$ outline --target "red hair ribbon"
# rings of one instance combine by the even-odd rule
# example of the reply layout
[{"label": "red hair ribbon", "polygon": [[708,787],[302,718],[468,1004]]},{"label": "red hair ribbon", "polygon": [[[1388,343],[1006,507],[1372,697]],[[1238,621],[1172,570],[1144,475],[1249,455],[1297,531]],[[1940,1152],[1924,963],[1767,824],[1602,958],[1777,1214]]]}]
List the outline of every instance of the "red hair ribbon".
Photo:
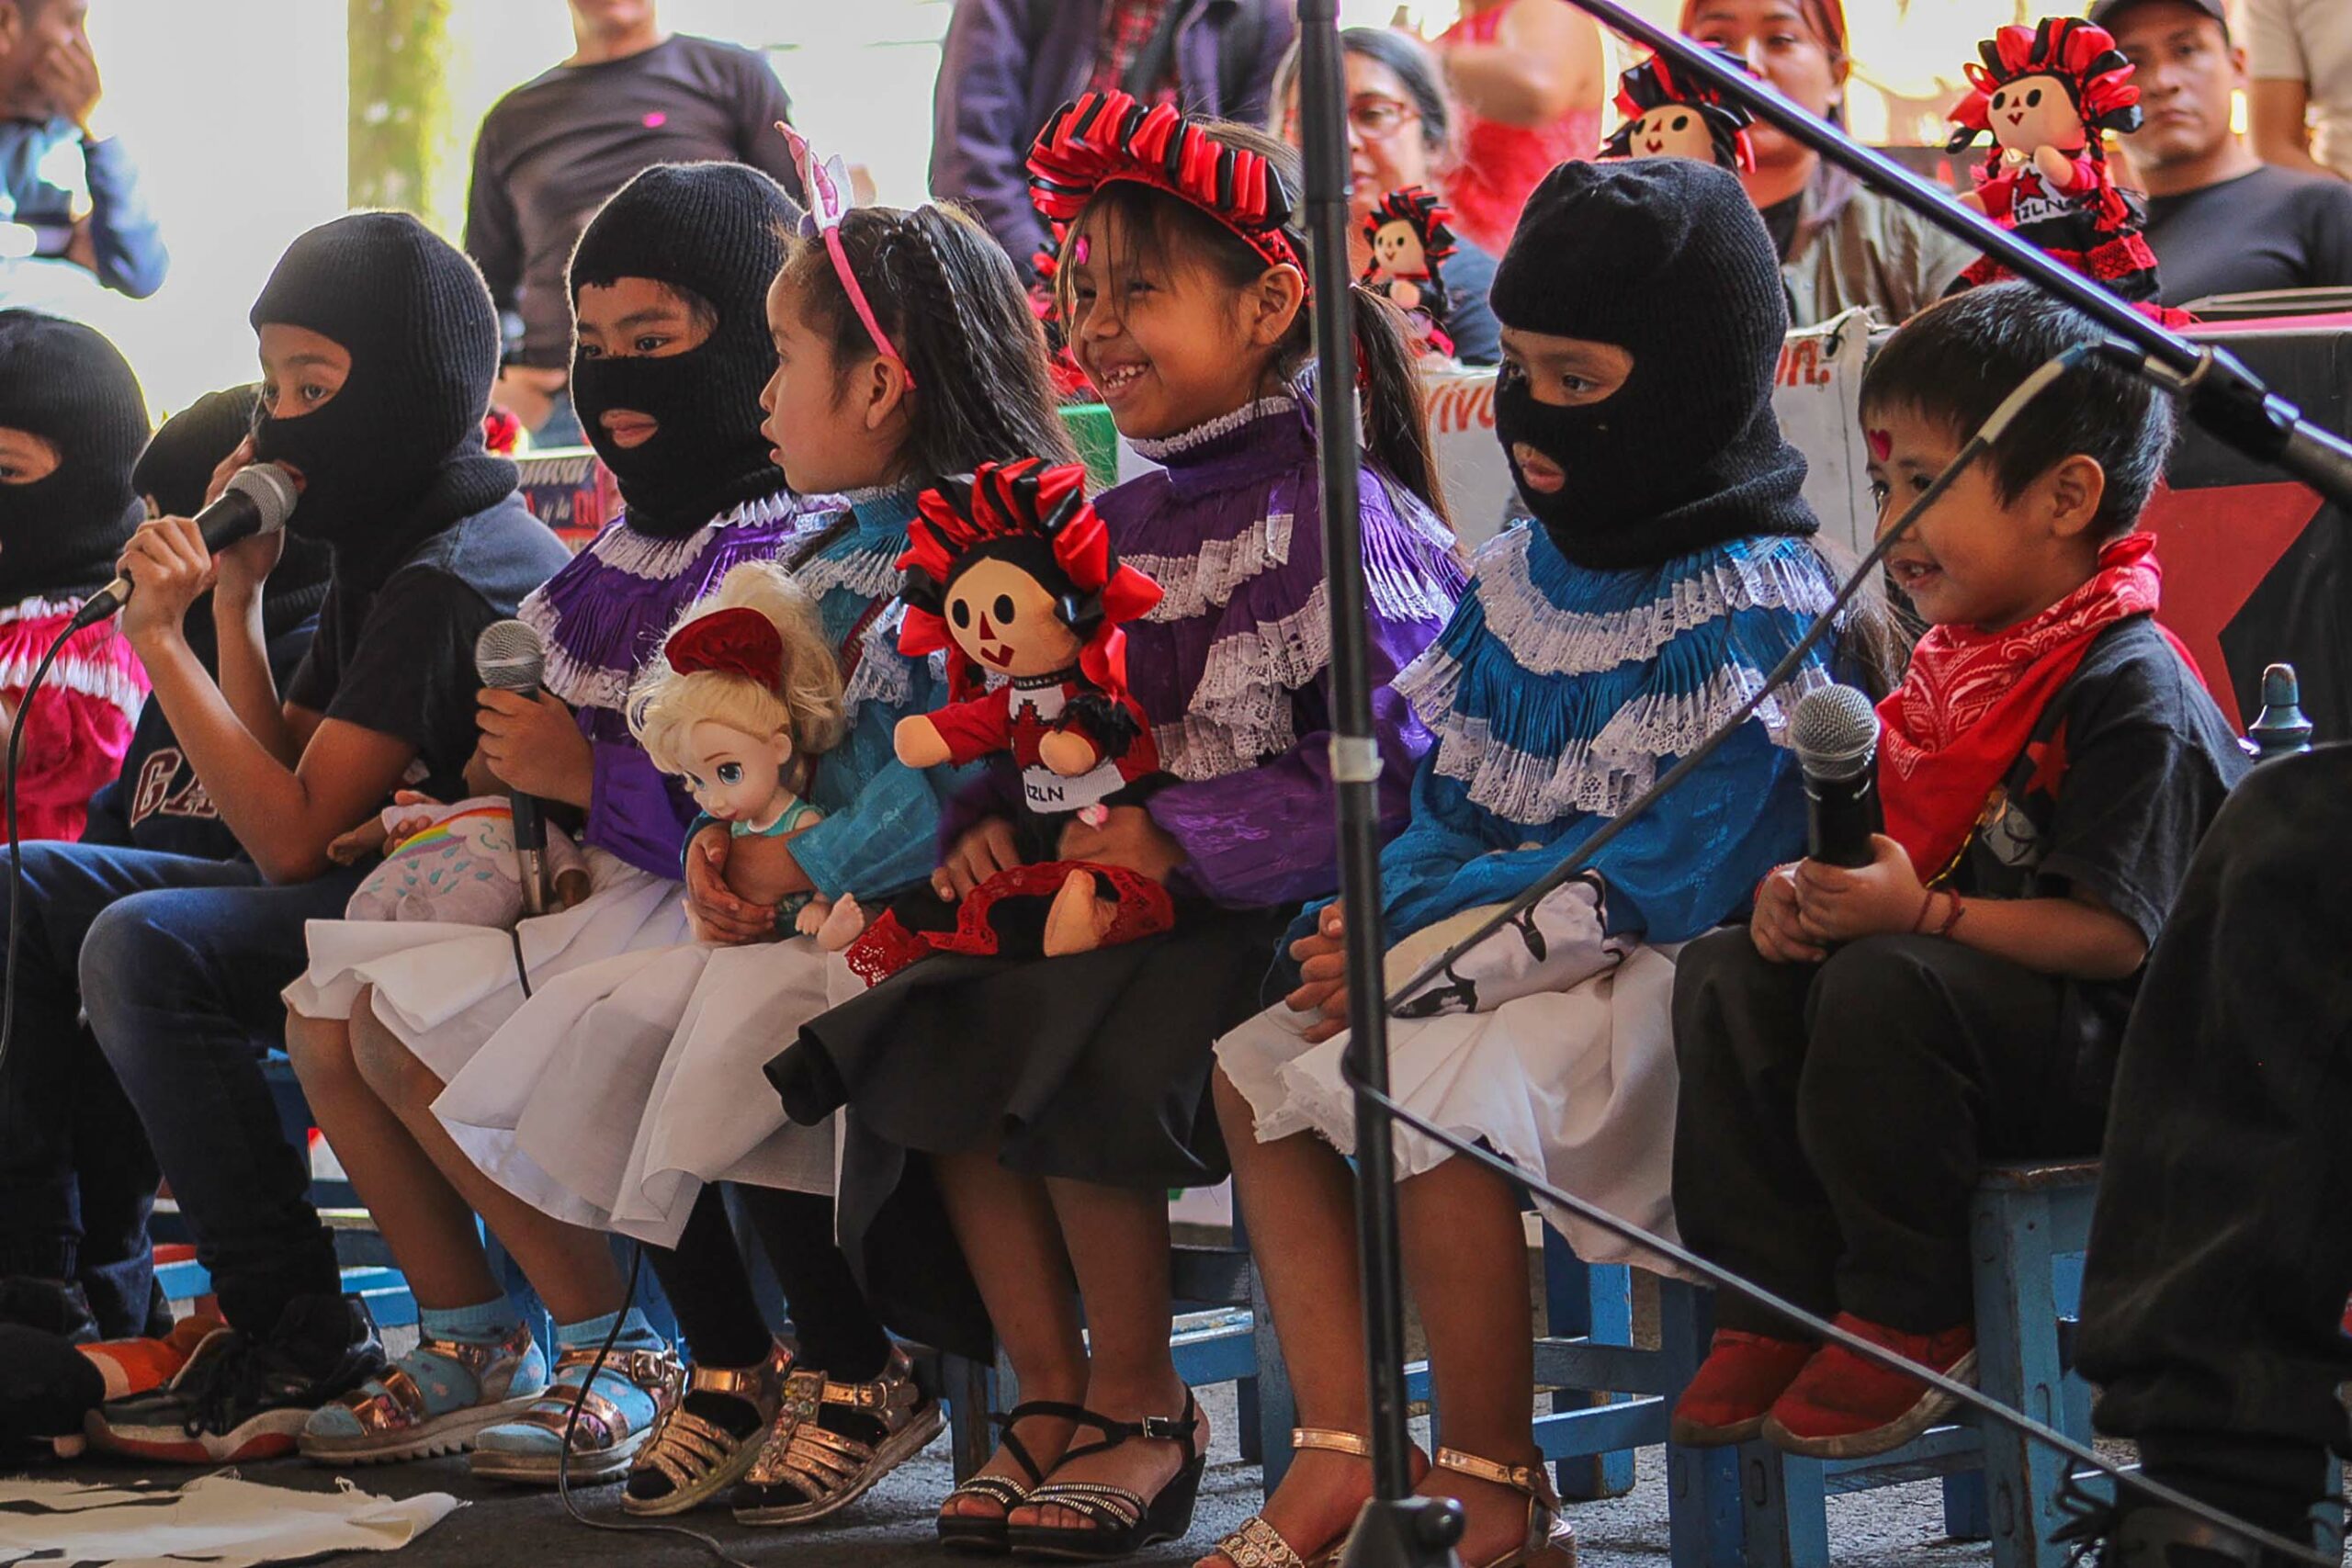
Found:
[{"label": "red hair ribbon", "polygon": [[1258,153],[1224,144],[1170,104],[1146,107],[1124,91],[1091,92],[1057,109],[1035,140],[1027,163],[1032,203],[1053,225],[1057,243],[1102,186],[1118,182],[1139,183],[1176,197],[1215,219],[1273,265],[1288,265],[1307,278],[1306,260],[1283,230],[1293,212],[1294,197],[1280,172]]},{"label": "red hair ribbon", "polygon": [[668,637],[663,653],[673,670],[681,675],[708,672],[740,675],[753,680],[773,692],[781,680],[784,649],[780,632],[763,614],[744,605],[719,609],[682,625]]}]

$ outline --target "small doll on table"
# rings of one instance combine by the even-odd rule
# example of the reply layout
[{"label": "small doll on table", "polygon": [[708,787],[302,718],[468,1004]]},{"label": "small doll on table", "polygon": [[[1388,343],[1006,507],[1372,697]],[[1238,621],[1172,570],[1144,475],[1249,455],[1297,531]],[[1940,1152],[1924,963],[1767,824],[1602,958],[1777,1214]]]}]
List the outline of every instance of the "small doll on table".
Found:
[{"label": "small doll on table", "polygon": [[[1974,176],[1976,189],[1961,199],[2040,249],[2130,302],[2154,301],[2159,290],[2156,258],[2142,234],[2145,211],[2116,186],[2107,163],[2102,132],[2134,132],[2143,120],[2132,66],[2105,29],[2077,17],[2043,18],[2036,27],[2007,26],[1979,46],[1983,62],[1965,66],[1974,89],[1955,107],[1949,151],[1958,153],[1989,132],[1994,145]],[[2012,276],[1996,259],[1982,257],[1960,276],[1953,291]]]},{"label": "small doll on table", "polygon": [[845,954],[853,970],[873,985],[934,951],[1027,957],[1064,955],[1158,933],[1173,925],[1173,905],[1162,885],[1129,868],[1059,859],[1060,833],[1073,817],[1099,823],[1112,807],[1139,803],[1163,777],[1151,729],[1125,685],[1124,624],[1146,615],[1162,596],[1151,579],[1118,561],[1102,521],[1084,497],[1082,466],[1050,467],[1035,458],[979,468],[922,494],[899,567],[907,573],[900,650],[911,656],[944,653],[952,698],[946,706],[899,721],[893,739],[899,760],[917,769],[993,759],[1018,786],[1017,829],[1028,864],[998,874],[951,908],[926,886],[898,898]]},{"label": "small doll on table", "polygon": [[715,592],[689,606],[665,642],[662,656],[640,675],[627,702],[630,730],[658,768],[681,778],[707,818],[729,824],[732,840],[725,868],[725,883],[739,897],[779,908],[779,918],[831,950],[849,945],[863,920],[854,897],[828,900],[809,891],[785,845],[790,836],[817,823],[822,815],[793,787],[844,732],[842,678],[810,594],[774,561],[751,561],[732,567]]},{"label": "small doll on table", "polygon": [[1454,345],[1446,329],[1449,299],[1442,271],[1442,261],[1454,254],[1457,241],[1450,227],[1453,214],[1434,191],[1414,185],[1385,194],[1364,219],[1362,227],[1373,255],[1360,281],[1404,311],[1419,352],[1451,357]]},{"label": "small doll on table", "polygon": [[[1622,73],[1615,107],[1625,118],[1602,144],[1601,156],[1608,159],[1678,156],[1714,164],[1735,173],[1750,173],[1757,164],[1748,129],[1752,118],[1745,107],[1727,101],[1711,85],[1676,76],[1668,59],[1654,55]],[[1709,45],[1719,57],[1746,70],[1745,64],[1720,45]]]}]

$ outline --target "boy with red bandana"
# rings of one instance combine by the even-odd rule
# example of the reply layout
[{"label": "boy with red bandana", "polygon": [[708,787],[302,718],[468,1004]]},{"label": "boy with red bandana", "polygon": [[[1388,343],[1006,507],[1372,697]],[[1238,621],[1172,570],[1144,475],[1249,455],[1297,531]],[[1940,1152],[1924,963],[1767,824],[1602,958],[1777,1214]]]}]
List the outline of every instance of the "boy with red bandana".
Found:
[{"label": "boy with red bandana", "polygon": [[[1968,1207],[1984,1160],[2086,1155],[2098,1150],[2117,1048],[2140,973],[2204,829],[2247,763],[2192,667],[2154,619],[2161,581],[2150,536],[2134,528],[2171,444],[2171,409],[2128,374],[2093,366],[2071,370],[1917,523],[1887,558],[1893,578],[1929,626],[1901,686],[1880,705],[1879,784],[1887,820],[1871,865],[1849,872],[1810,860],[1774,870],[1758,887],[1750,929],[1713,932],[1680,955],[1674,1004],[1680,1087],[1673,1190],[1683,1236],[1701,1254],[1906,1358],[1962,1379],[1974,1370]],[[1883,518],[1898,517],[1930,484],[1999,400],[2036,367],[2096,333],[2088,321],[2021,284],[1975,288],[1915,317],[1870,367],[1861,403]],[[1953,1403],[1920,1382],[1798,1337],[1787,1323],[1728,1295],[1720,1303],[1714,1348],[1674,1411],[1675,1440],[1698,1446],[1764,1438],[1791,1451],[1824,1459],[1883,1453],[1940,1421]]]}]

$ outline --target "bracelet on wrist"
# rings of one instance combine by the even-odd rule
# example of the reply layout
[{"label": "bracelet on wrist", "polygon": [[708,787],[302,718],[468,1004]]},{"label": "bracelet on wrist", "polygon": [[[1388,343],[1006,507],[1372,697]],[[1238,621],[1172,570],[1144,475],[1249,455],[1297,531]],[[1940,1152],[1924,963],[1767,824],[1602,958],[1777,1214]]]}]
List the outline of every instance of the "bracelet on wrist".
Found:
[{"label": "bracelet on wrist", "polygon": [[1910,934],[1921,934],[1938,893],[1933,889],[1928,889],[1924,892],[1922,903],[1908,929]]},{"label": "bracelet on wrist", "polygon": [[1938,937],[1949,938],[1958,927],[1966,911],[1964,901],[1959,894],[1952,892],[1946,895],[1951,900],[1950,909],[1943,922],[1935,933]]}]

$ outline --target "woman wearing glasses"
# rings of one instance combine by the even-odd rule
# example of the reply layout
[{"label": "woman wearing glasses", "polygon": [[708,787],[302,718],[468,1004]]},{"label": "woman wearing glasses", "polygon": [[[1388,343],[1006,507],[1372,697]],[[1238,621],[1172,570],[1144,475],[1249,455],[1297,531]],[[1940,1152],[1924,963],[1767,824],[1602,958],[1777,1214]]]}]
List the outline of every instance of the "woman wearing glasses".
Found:
[{"label": "woman wearing glasses", "polygon": [[[1439,191],[1453,201],[1460,161],[1455,134],[1457,113],[1436,62],[1428,50],[1408,33],[1360,27],[1341,32],[1352,187],[1351,266],[1361,276],[1371,256],[1359,225],[1385,194],[1415,185]],[[1448,305],[1446,326],[1457,361],[1468,366],[1489,366],[1499,362],[1499,331],[1487,299],[1497,264],[1492,253],[1467,233],[1456,207],[1456,247],[1443,263]],[[1298,57],[1295,47],[1276,73],[1272,95],[1274,130],[1295,147],[1302,142],[1297,100]]]}]

